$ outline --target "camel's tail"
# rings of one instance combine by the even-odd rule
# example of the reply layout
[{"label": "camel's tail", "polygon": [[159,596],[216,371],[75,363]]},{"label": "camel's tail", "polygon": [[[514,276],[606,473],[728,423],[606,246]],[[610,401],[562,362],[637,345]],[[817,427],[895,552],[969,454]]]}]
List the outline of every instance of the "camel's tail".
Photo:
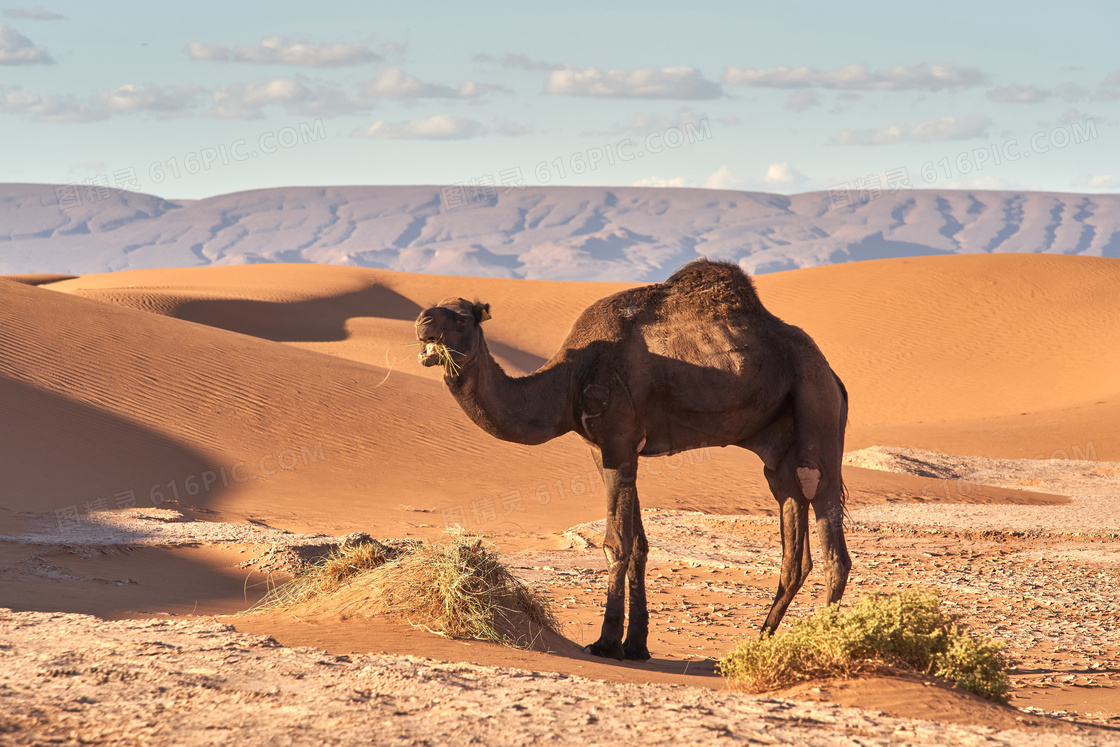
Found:
[{"label": "camel's tail", "polygon": [[[848,392],[842,380],[833,371],[833,376],[840,390],[841,396],[841,402],[839,428],[840,440],[840,459],[842,467],[846,427],[848,418]],[[847,508],[848,495],[850,495],[841,475],[841,503],[844,509],[845,516],[849,518]]]}]

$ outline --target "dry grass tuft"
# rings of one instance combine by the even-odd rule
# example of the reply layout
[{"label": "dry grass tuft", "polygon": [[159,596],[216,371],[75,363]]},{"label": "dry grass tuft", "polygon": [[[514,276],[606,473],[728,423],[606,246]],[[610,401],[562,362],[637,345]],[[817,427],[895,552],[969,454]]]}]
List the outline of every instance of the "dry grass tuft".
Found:
[{"label": "dry grass tuft", "polygon": [[450,375],[458,375],[460,371],[460,367],[452,357],[452,353],[458,353],[442,342],[433,342],[432,345],[439,358],[439,362]]},{"label": "dry grass tuft", "polygon": [[718,669],[734,689],[761,692],[816,678],[905,669],[920,672],[952,681],[964,689],[990,700],[1004,703],[1009,683],[1002,643],[990,638],[973,639],[955,618],[940,611],[940,599],[931,591],[915,591],[892,595],[872,595],[843,611],[835,604],[813,614],[784,634],[745,641],[719,661]]},{"label": "dry grass tuft", "polygon": [[272,590],[252,611],[276,610],[299,604],[329,606],[343,596],[347,612],[390,613],[401,615],[412,624],[449,637],[476,639],[521,647],[531,645],[534,625],[538,634],[545,629],[556,631],[558,625],[548,604],[512,575],[480,537],[451,532],[441,543],[417,542],[394,546],[375,542],[340,548],[336,553],[315,563],[291,581]]}]

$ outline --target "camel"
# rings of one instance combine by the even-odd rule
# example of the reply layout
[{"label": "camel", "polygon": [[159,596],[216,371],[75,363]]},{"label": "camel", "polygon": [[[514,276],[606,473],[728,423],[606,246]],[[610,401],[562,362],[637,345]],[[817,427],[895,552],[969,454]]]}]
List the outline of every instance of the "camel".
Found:
[{"label": "camel", "polygon": [[[777,591],[761,631],[773,633],[811,570],[808,507],[812,505],[825,565],[828,604],[841,600],[851,566],[843,532],[845,491],[840,474],[848,406],[846,389],[809,335],[765,310],[750,277],[735,264],[699,259],[683,266],[665,282],[622,291],[591,304],[575,321],[560,349],[532,375],[509,377],[489,352],[481,324],[491,317],[489,305],[451,297],[420,313],[414,328],[423,347],[417,358],[423,366],[444,365],[444,382],[465,413],[486,432],[505,441],[536,445],[573,431],[591,444],[608,493],[604,548],[608,565],[608,590],[601,636],[583,651],[602,657],[642,661],[649,659],[645,570],[649,545],[642,524],[636,485],[637,458],[716,446],[740,446],[760,456],[768,484],[779,505],[783,558]],[[630,596],[625,641],[623,635],[626,591]]]}]

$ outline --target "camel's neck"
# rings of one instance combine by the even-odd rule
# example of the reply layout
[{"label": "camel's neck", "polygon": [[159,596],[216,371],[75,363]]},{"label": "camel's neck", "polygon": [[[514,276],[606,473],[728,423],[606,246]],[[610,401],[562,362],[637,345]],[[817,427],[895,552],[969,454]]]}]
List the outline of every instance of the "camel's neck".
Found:
[{"label": "camel's neck", "polygon": [[510,377],[493,358],[483,338],[478,353],[456,376],[445,376],[445,382],[465,413],[481,428],[501,440],[532,445],[545,442],[572,430],[569,397],[571,363],[551,361],[535,373],[522,377]]}]

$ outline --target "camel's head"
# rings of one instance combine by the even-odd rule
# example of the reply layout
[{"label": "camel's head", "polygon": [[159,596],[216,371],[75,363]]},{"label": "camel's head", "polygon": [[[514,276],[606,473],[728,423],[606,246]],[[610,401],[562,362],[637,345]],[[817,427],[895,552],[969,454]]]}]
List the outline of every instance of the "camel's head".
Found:
[{"label": "camel's head", "polygon": [[447,298],[438,304],[421,312],[415,324],[417,339],[424,345],[418,356],[419,362],[427,368],[442,362],[449,372],[453,372],[473,358],[479,347],[481,339],[481,323],[490,318],[489,304],[473,303],[461,298]]}]

